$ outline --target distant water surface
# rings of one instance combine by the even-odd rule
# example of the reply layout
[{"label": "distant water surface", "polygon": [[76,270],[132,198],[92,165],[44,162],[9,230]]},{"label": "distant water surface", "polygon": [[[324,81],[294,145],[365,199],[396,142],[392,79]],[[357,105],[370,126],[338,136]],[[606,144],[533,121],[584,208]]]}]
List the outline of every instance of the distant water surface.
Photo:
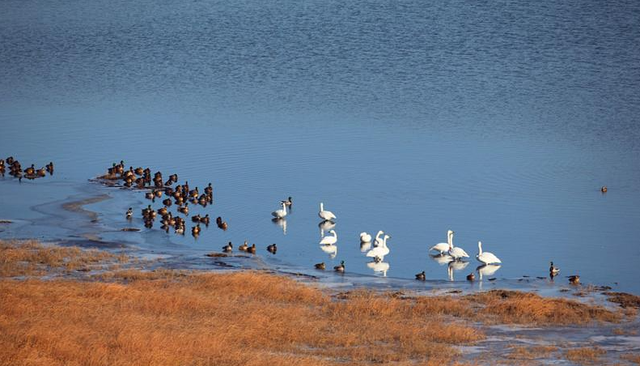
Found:
[{"label": "distant water surface", "polygon": [[[24,164],[56,162],[56,174],[48,179],[52,188],[85,183],[116,161],[177,174],[193,186],[214,183],[216,202],[211,208],[193,211],[225,216],[231,228],[225,233],[212,226],[198,238],[169,236],[160,241],[158,229],[140,234],[139,246],[194,254],[217,250],[229,240],[239,244],[246,239],[263,247],[276,241],[281,249],[275,257],[260,253],[272,266],[309,268],[323,260],[332,266],[344,259],[350,272],[377,276],[359,250],[358,233],[383,230],[390,235],[387,277],[410,279],[424,269],[429,279],[448,280],[447,269],[428,258],[427,248],[446,239],[446,229],[456,230],[454,242],[475,257],[478,239],[505,262],[494,276],[503,279],[546,275],[550,259],[563,269],[561,275],[580,274],[584,282],[611,285],[616,289],[640,293],[640,136],[640,3],[635,1],[531,2],[495,1],[462,2],[382,1],[208,1],[0,0],[0,156],[16,155]],[[0,218],[34,220],[39,215],[24,209],[32,187],[45,181],[19,183],[0,177]],[[101,219],[113,226],[127,226],[123,211],[134,205],[137,213],[147,204],[142,196],[111,189],[112,202],[99,204]],[[332,259],[319,249],[318,203],[337,214],[338,254]],[[289,195],[295,202],[285,230],[270,221],[270,213]],[[69,236],[59,230],[25,231],[11,235]],[[34,196],[49,202],[72,195],[64,189],[58,198],[40,191]],[[459,281],[478,266],[474,259],[454,276]],[[610,188],[604,196],[598,189],[604,184]]]}]

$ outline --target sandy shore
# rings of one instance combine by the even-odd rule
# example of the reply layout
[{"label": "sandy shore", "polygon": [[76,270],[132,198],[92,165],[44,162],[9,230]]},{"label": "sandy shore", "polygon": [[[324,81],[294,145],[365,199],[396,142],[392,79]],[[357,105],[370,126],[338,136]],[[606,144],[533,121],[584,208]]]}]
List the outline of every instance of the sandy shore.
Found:
[{"label": "sandy shore", "polygon": [[405,365],[468,364],[640,364],[637,311],[630,302],[625,309],[613,303],[606,306],[577,300],[545,298],[526,292],[496,290],[465,295],[455,294],[424,296],[407,291],[333,290],[299,282],[293,277],[257,271],[235,271],[224,273],[166,270],[153,265],[152,261],[139,260],[109,252],[68,247],[45,246],[35,241],[0,242],[0,363],[4,365],[102,365],[177,364],[200,365],[361,365],[384,364]]}]

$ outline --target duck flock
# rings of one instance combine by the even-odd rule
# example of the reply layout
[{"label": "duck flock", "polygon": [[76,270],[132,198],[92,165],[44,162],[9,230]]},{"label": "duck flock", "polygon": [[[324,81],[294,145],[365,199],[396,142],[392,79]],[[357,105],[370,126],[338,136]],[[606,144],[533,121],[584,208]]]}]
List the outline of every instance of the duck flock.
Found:
[{"label": "duck flock", "polygon": [[9,167],[9,174],[21,182],[23,178],[33,180],[46,177],[47,173],[52,176],[54,171],[54,166],[53,161],[43,167],[39,168],[35,168],[35,164],[31,164],[31,166],[23,170],[21,163],[16,159],[12,155],[5,159],[0,159],[0,176],[4,177],[6,172],[7,166]]}]

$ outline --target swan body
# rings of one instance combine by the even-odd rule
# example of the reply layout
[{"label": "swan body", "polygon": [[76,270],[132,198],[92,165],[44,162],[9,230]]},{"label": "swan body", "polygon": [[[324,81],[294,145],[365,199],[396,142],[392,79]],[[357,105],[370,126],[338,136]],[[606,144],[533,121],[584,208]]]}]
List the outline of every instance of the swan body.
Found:
[{"label": "swan body", "polygon": [[376,247],[380,246],[382,243],[382,238],[379,237],[384,233],[381,229],[376,235],[375,240],[373,246]]},{"label": "swan body", "polygon": [[446,253],[449,249],[451,245],[453,238],[453,236],[454,232],[452,230],[448,230],[447,235],[447,243],[439,243],[430,248],[429,251],[436,251],[441,253],[442,254]]},{"label": "swan body", "polygon": [[367,252],[366,255],[368,257],[373,257],[375,261],[379,262],[383,261],[385,256],[389,254],[390,251],[386,244],[387,240],[391,237],[389,235],[385,235],[380,246],[376,247],[375,247]]},{"label": "swan body", "polygon": [[360,233],[360,240],[361,244],[364,243],[370,243],[372,239],[372,236],[369,234],[365,232],[361,232],[363,233]]},{"label": "swan body", "polygon": [[451,242],[449,243],[449,247],[448,254],[455,260],[460,260],[463,258],[467,258],[470,256],[463,249],[458,247],[454,247],[452,237],[451,238]]},{"label": "swan body", "polygon": [[336,233],[335,230],[330,230],[329,233],[334,235],[332,236],[328,235],[322,238],[319,244],[322,245],[332,245],[336,244],[338,238]]},{"label": "swan body", "polygon": [[336,220],[336,216],[330,211],[324,210],[323,203],[320,203],[320,210],[318,214],[320,218],[321,218],[326,221]]},{"label": "swan body", "polygon": [[480,262],[486,264],[500,264],[501,260],[491,252],[483,252],[482,248],[482,244],[481,241],[478,241],[478,250],[479,250],[478,254],[475,258]]},{"label": "swan body", "polygon": [[287,214],[286,207],[286,205],[283,201],[281,204],[282,208],[273,212],[272,211],[272,216],[278,219],[284,218]]}]

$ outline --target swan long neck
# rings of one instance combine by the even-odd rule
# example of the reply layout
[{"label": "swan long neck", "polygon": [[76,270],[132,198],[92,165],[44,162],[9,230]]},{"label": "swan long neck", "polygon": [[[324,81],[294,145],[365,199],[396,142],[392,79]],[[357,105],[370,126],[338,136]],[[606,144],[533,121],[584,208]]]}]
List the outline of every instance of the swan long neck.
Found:
[{"label": "swan long neck", "polygon": [[449,235],[448,240],[448,242],[450,250],[454,248],[453,239],[453,232]]},{"label": "swan long neck", "polygon": [[333,234],[336,240],[337,240],[338,237],[337,232],[333,231]]},{"label": "swan long neck", "polygon": [[382,244],[383,248],[387,248],[387,239],[390,237],[386,235],[385,236],[383,239],[383,240]]},{"label": "swan long neck", "polygon": [[483,251],[482,250],[482,244],[480,240],[478,243],[479,255],[482,255]]},{"label": "swan long neck", "polygon": [[323,203],[320,203],[320,211],[324,211],[323,207]]}]

